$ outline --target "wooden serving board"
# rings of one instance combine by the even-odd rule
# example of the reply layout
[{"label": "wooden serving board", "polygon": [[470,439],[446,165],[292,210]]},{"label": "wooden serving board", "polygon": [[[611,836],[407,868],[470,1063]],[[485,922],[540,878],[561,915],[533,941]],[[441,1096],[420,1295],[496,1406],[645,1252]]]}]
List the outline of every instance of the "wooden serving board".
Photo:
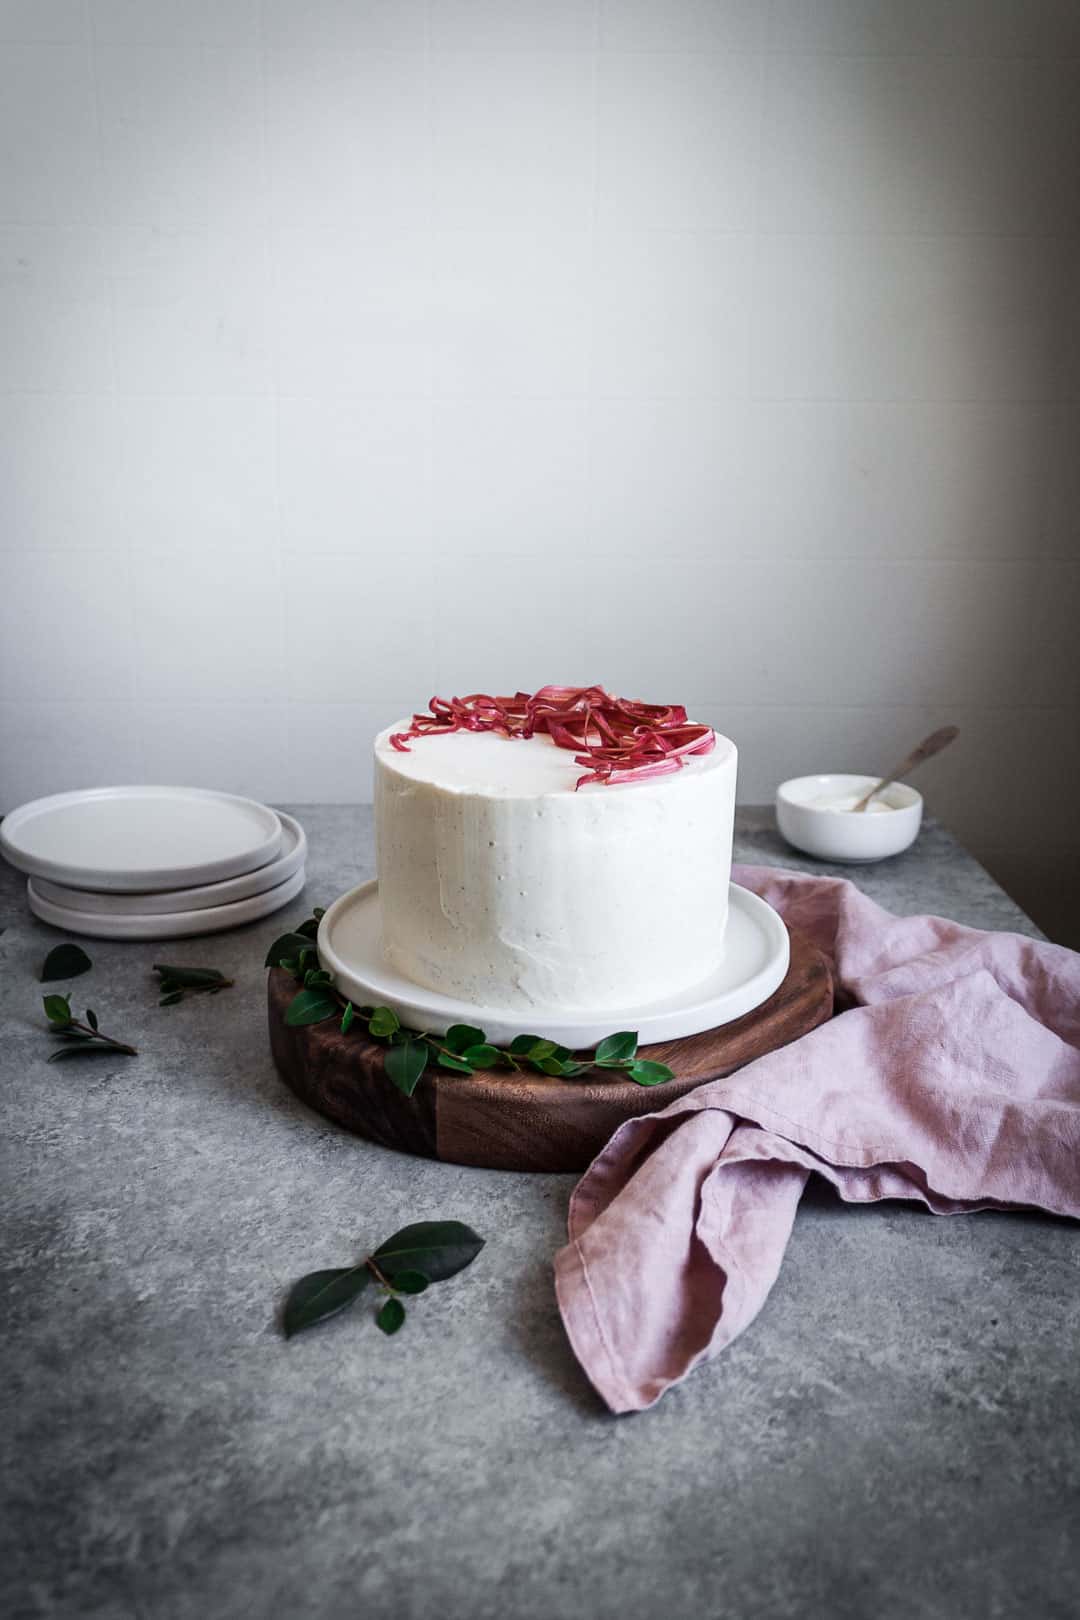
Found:
[{"label": "wooden serving board", "polygon": [[527,1171],[572,1172],[584,1170],[620,1123],[629,1118],[657,1112],[704,1081],[723,1076],[798,1038],[829,1018],[833,1009],[833,983],[828,961],[808,940],[792,932],[790,970],[780,987],[762,1006],[734,1022],[696,1036],[641,1048],[641,1056],[668,1064],[676,1078],[650,1089],[596,1069],[577,1081],[500,1069],[459,1076],[430,1065],[411,1098],[403,1096],[384,1075],[384,1046],[354,1029],[342,1036],[336,1021],[291,1029],[283,1015],[298,989],[293,976],[280,968],[269,972],[269,1029],[274,1062],[287,1084],[308,1105],[350,1130],[386,1146],[465,1165]]}]

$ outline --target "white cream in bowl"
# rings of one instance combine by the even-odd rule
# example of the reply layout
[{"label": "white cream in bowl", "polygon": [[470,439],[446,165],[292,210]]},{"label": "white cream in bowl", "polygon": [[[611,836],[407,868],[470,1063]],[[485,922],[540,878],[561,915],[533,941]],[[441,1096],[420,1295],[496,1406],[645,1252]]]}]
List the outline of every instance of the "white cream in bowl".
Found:
[{"label": "white cream in bowl", "polygon": [[865,812],[855,810],[863,795],[853,793],[837,794],[833,792],[826,792],[809,801],[811,807],[850,813],[863,813],[872,814],[892,812],[896,807],[884,800],[880,795],[871,801]]},{"label": "white cream in bowl", "polygon": [[845,773],[828,773],[792,779],[780,785],[776,795],[777,824],[783,837],[796,848],[831,862],[872,862],[898,853],[912,845],[921,825],[923,803],[921,795],[906,783],[892,783],[874,799],[866,812],[856,812],[854,806],[879,778]]}]

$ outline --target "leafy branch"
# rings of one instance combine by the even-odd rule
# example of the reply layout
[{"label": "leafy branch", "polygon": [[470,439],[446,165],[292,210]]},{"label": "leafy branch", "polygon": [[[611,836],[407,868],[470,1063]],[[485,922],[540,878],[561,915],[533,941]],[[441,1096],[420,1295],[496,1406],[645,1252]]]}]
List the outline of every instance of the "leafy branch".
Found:
[{"label": "leafy branch", "polygon": [[411,1096],[430,1062],[447,1071],[468,1074],[501,1066],[519,1072],[528,1069],[549,1076],[573,1079],[593,1068],[621,1072],[642,1086],[658,1085],[674,1077],[668,1066],[637,1057],[638,1039],[636,1032],[622,1031],[603,1038],[589,1058],[580,1058],[554,1041],[532,1034],[521,1034],[504,1047],[489,1041],[481,1028],[455,1023],[442,1035],[406,1028],[391,1007],[356,1005],[335,987],[332,976],[319,965],[315,942],[323,911],[318,907],[311,918],[272,944],[264,965],[289,970],[301,987],[286,1009],[285,1024],[296,1028],[338,1018],[344,1035],[360,1021],[371,1038],[388,1044],[384,1062],[388,1079],[407,1096]]},{"label": "leafy branch", "polygon": [[419,1295],[435,1282],[446,1280],[473,1263],[485,1242],[464,1223],[452,1220],[418,1222],[401,1229],[358,1264],[344,1268],[321,1270],[304,1276],[291,1289],[284,1308],[283,1327],[287,1339],[350,1307],[373,1281],[384,1299],[375,1317],[377,1326],[388,1336],[400,1330],[407,1313],[401,1297]]},{"label": "leafy branch", "polygon": [[160,995],[159,1006],[173,1005],[183,1000],[186,995],[203,993],[216,994],[223,989],[232,987],[235,981],[226,977],[218,970],[210,968],[195,968],[154,964],[152,971],[160,976]]},{"label": "leafy branch", "polygon": [[51,1032],[64,1044],[50,1055],[49,1062],[84,1056],[106,1055],[110,1053],[132,1056],[137,1055],[137,1049],[102,1033],[99,1028],[97,1016],[92,1009],[86,1009],[85,1022],[75,1019],[66,996],[48,995],[43,998],[44,1009],[49,1020]]}]

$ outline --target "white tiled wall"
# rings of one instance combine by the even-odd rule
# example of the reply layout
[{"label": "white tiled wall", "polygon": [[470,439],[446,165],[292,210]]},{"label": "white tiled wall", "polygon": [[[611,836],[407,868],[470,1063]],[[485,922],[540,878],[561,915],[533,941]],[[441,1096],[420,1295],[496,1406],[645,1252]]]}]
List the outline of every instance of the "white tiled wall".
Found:
[{"label": "white tiled wall", "polygon": [[765,799],[780,777],[809,768],[882,766],[931,725],[958,718],[964,741],[924,775],[932,802],[1051,925],[1065,929],[1064,876],[1080,859],[1080,0],[185,0],[0,0],[0,810],[39,793],[112,778],[188,779],[286,800],[365,797],[373,730],[437,690],[599,680],[639,695],[685,700],[741,743],[743,797]]}]

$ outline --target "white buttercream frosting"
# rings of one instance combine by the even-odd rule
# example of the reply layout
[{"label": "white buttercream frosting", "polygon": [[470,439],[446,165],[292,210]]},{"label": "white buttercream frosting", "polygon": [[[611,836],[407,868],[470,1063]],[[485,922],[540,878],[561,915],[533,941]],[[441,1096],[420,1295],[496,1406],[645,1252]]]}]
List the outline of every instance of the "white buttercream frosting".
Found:
[{"label": "white buttercream frosting", "polygon": [[737,758],[735,745],[719,735],[712,753],[689,758],[678,773],[614,786],[590,784],[574,792],[584,768],[543,734],[514,741],[492,732],[437,734],[411,739],[407,754],[392,748],[389,738],[408,724],[402,721],[375,739],[375,796],[378,871],[386,958],[413,981],[474,1004],[522,1011],[633,1007],[691,987],[706,977],[722,957],[730,873]]}]

